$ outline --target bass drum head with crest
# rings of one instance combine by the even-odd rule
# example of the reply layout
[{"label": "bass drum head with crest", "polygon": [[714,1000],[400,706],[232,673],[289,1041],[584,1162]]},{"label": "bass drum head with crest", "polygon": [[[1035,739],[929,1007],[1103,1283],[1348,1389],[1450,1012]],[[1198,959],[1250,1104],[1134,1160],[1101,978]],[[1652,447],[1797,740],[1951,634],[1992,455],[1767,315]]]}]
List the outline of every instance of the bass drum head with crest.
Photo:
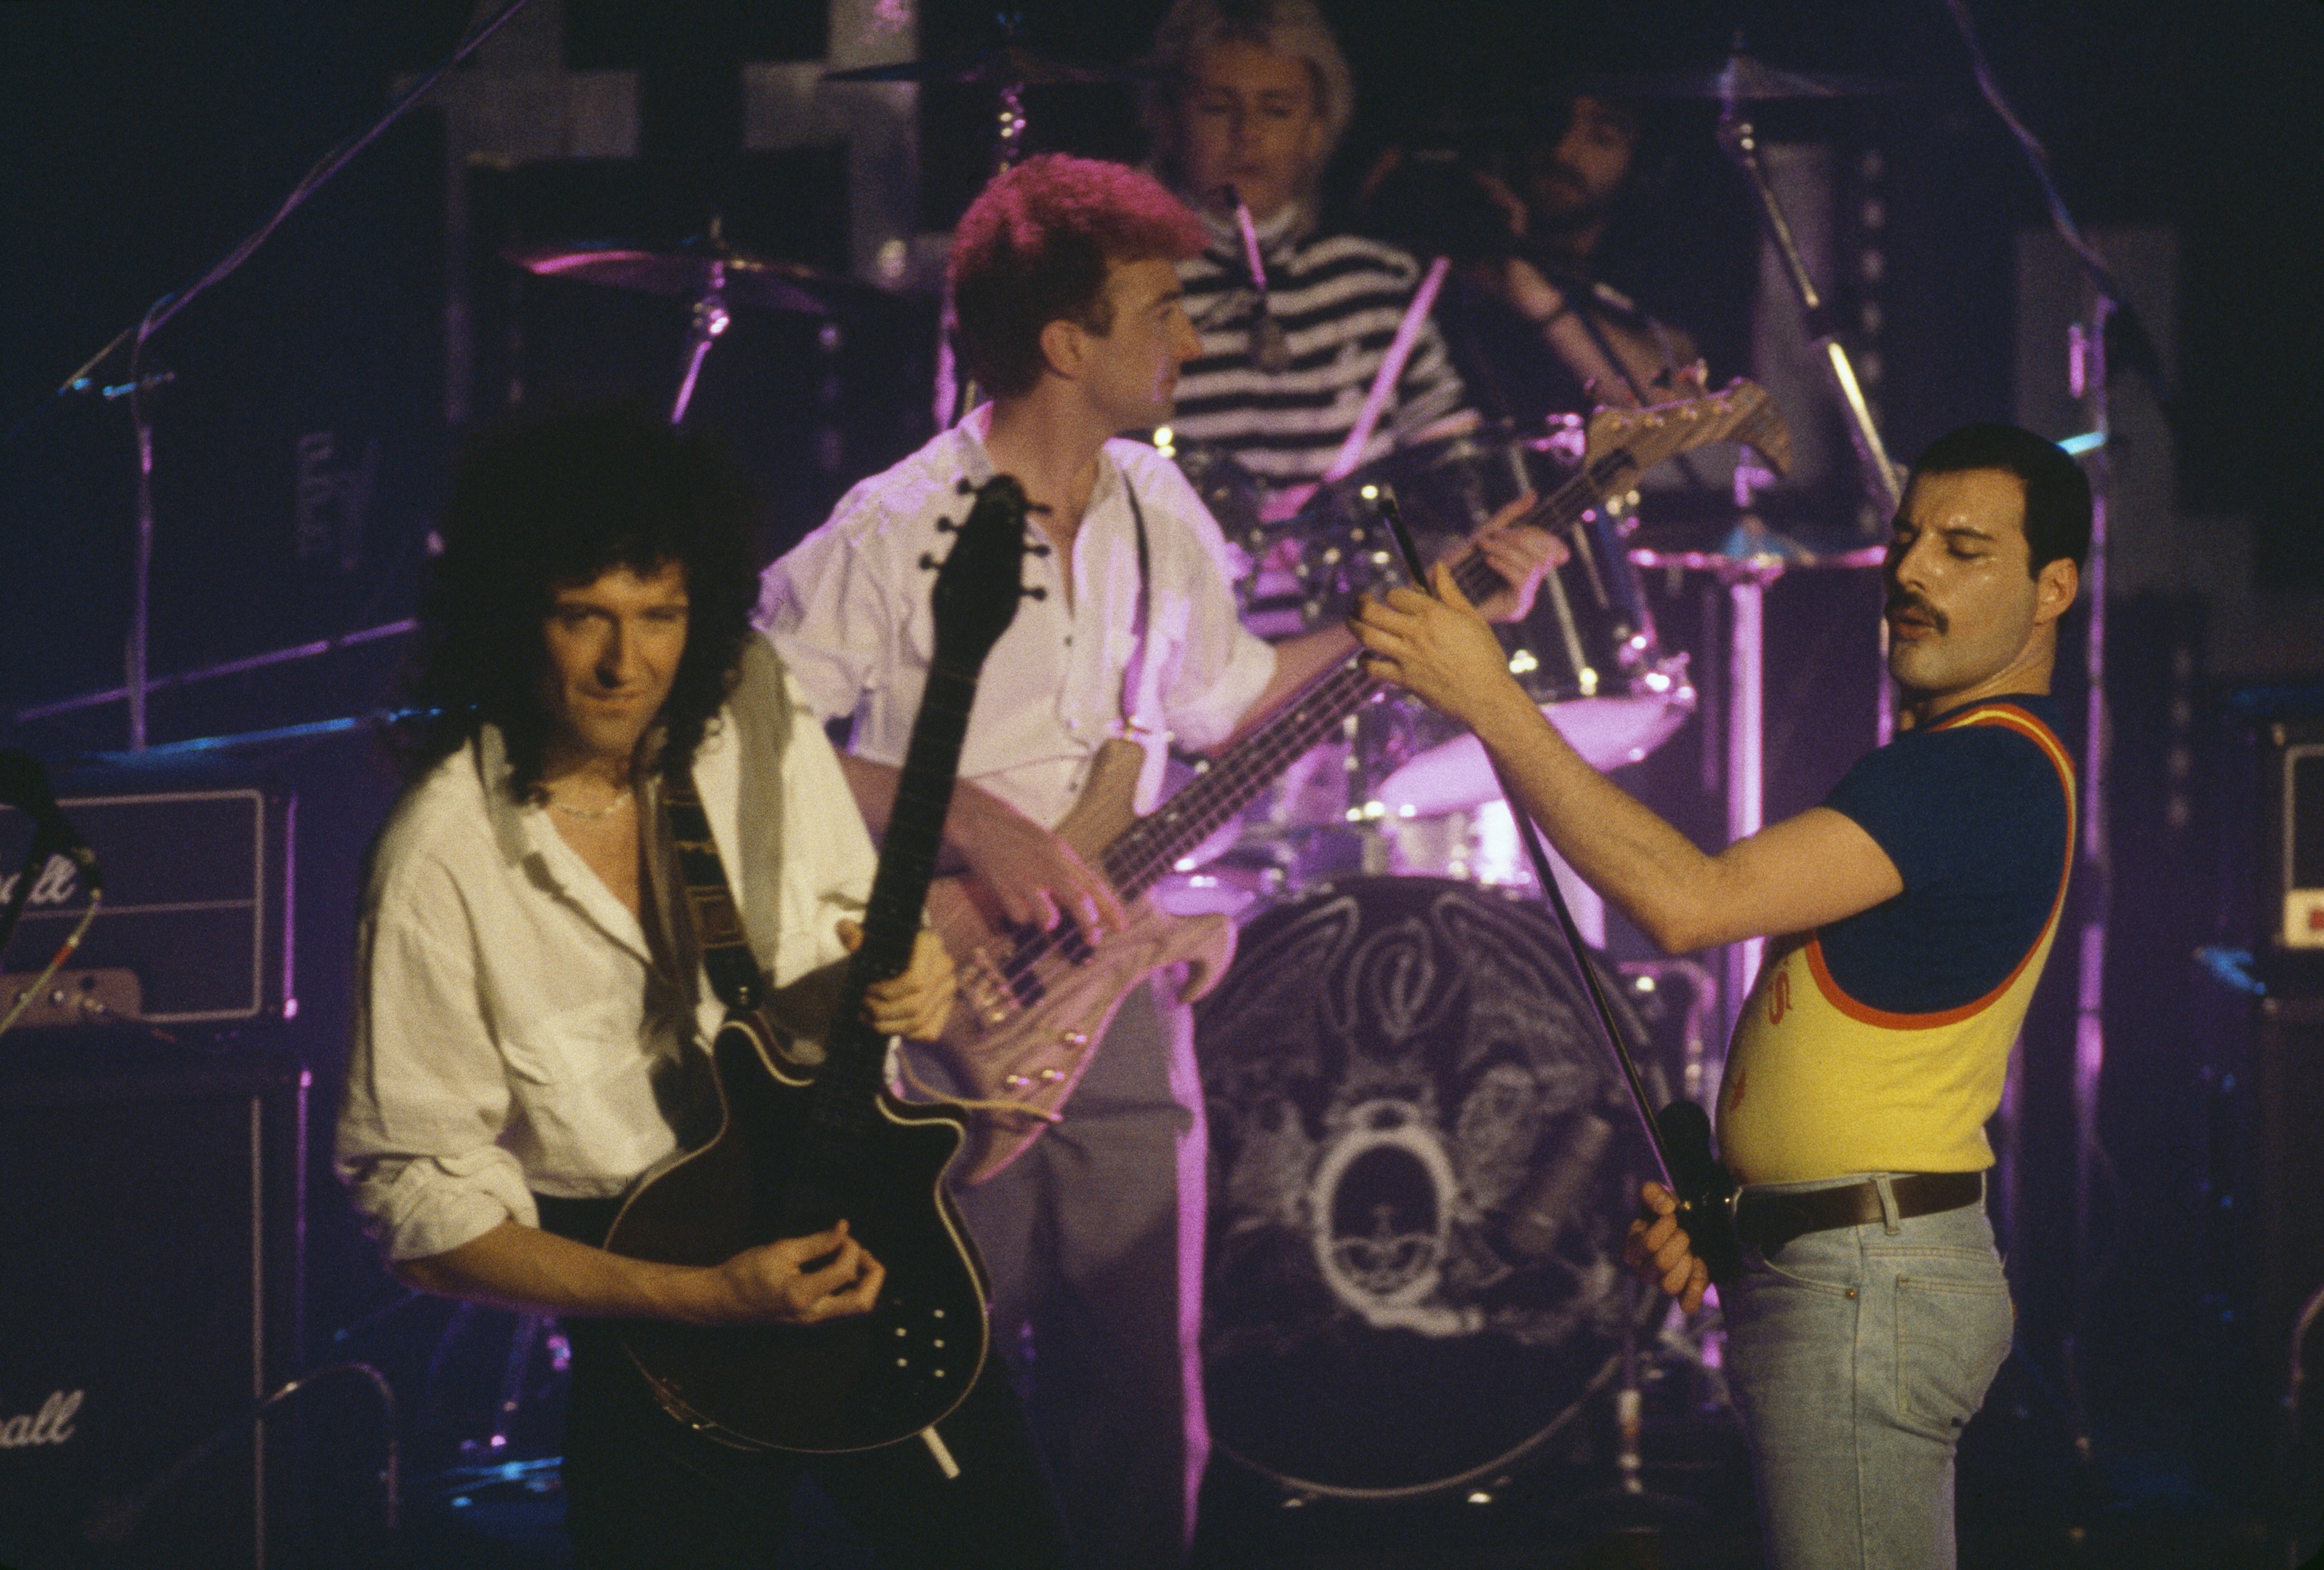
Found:
[{"label": "bass drum head with crest", "polygon": [[[1323,886],[1246,923],[1228,977],[1196,1009],[1197,1046],[1208,1112],[1212,1158],[1204,1347],[1210,1427],[1221,1451],[1288,1488],[1308,1493],[1391,1498],[1458,1487],[1515,1464],[1570,1423],[1614,1370],[1624,1309],[1618,1249],[1651,1157],[1554,922],[1536,905],[1499,892],[1434,877],[1366,877]],[[1634,1051],[1643,1038],[1603,967],[1600,976]]]}]

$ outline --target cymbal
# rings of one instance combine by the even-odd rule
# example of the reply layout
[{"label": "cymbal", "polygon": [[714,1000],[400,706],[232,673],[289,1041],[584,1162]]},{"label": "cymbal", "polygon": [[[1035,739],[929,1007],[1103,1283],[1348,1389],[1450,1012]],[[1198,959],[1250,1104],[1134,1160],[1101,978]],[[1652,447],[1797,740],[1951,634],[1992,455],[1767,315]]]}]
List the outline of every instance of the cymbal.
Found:
[{"label": "cymbal", "polygon": [[1006,44],[969,55],[906,62],[825,73],[822,80],[832,82],[895,82],[936,83],[1005,87],[1029,86],[1080,85],[1142,80],[1152,73],[1142,68],[1127,65],[1076,63],[1048,59],[1015,44]]},{"label": "cymbal", "polygon": [[1895,90],[1895,84],[1884,79],[1856,75],[1803,72],[1775,67],[1738,50],[1716,67],[1682,70],[1617,74],[1591,78],[1582,85],[1582,91],[1609,98],[1707,99],[1734,103],[1871,96]]},{"label": "cymbal", "polygon": [[853,287],[849,282],[798,263],[755,255],[727,243],[715,223],[709,234],[690,238],[673,250],[657,251],[611,242],[556,242],[503,250],[502,258],[538,276],[568,279],[668,296],[692,298],[715,290],[732,304],[815,316],[829,315],[828,295]]}]

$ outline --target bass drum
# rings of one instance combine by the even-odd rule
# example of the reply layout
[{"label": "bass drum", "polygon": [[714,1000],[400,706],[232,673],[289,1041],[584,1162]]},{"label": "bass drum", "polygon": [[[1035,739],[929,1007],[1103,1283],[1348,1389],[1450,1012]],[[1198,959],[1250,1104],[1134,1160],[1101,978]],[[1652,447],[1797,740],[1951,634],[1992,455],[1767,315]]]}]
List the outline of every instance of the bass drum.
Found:
[{"label": "bass drum", "polygon": [[[1617,1372],[1622,1313],[1620,1242],[1652,1159],[1553,919],[1502,892],[1432,877],[1364,877],[1323,886],[1250,920],[1225,981],[1196,1008],[1197,1046],[1209,1118],[1212,1163],[1204,1346],[1211,1431],[1222,1454],[1301,1494],[1389,1498],[1454,1489],[1508,1470],[1563,1430]],[[1643,1038],[1604,967],[1599,972],[1634,1051]]]}]

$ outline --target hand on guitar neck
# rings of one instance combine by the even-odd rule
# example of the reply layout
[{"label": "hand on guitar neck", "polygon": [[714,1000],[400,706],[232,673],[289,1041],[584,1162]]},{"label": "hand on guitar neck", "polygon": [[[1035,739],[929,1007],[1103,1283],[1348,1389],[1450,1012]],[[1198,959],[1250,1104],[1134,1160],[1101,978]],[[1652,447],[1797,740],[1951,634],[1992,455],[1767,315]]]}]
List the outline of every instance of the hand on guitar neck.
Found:
[{"label": "hand on guitar neck", "polygon": [[[989,793],[964,780],[956,782],[945,828],[945,842],[998,904],[1008,922],[1053,932],[1068,914],[1088,935],[1121,931],[1128,920],[1116,890],[1064,840]],[[843,754],[839,760],[864,818],[875,834],[885,834],[899,773],[895,767]]]}]

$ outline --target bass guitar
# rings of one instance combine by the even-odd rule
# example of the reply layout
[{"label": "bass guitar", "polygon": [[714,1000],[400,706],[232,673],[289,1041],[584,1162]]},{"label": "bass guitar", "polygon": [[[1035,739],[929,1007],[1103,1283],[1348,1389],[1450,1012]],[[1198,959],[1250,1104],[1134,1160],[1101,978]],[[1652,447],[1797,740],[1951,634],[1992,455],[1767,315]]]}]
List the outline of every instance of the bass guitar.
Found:
[{"label": "bass guitar", "polygon": [[[716,1265],[747,1247],[819,1232],[842,1218],[887,1273],[871,1313],[810,1326],[692,1327],[650,1320],[624,1324],[621,1340],[664,1409],[694,1428],[738,1447],[828,1453],[865,1449],[914,1436],[931,1434],[973,1385],[988,1352],[982,1265],[941,1180],[967,1133],[967,1115],[947,1102],[902,1102],[886,1088],[890,1039],[861,1017],[864,989],[908,969],[934,868],[970,712],[984,658],[1013,619],[1019,599],[1026,496],[1015,479],[1001,474],[982,485],[934,583],[935,652],[854,954],[823,1049],[773,1026],[761,1006],[733,1007],[712,1048],[723,1116],[718,1135],[637,1188],[614,1220],[606,1247],[632,1257],[696,1266]],[[671,781],[672,822],[705,952],[742,944],[742,927],[689,779]]]},{"label": "bass guitar", "polygon": [[[1114,886],[1130,917],[1127,928],[1093,944],[1069,916],[1049,932],[1008,923],[977,885],[968,882],[931,907],[938,928],[960,967],[963,1002],[934,1052],[977,1109],[971,1146],[955,1177],[979,1183],[1007,1167],[1056,1119],[1128,990],[1167,965],[1189,967],[1182,999],[1192,1003],[1216,983],[1233,956],[1234,929],[1223,915],[1168,916],[1144,895],[1308,749],[1333,735],[1349,714],[1383,692],[1354,655],[1309,684],[1261,725],[1200,767],[1199,776],[1147,817],[1132,806],[1144,754],[1138,743],[1112,739],[1098,748],[1080,798],[1055,831]],[[1789,436],[1765,390],[1739,379],[1722,391],[1641,409],[1600,409],[1588,422],[1584,459],[1574,475],[1521,520],[1570,534],[1591,510],[1628,490],[1655,464],[1700,445],[1730,440],[1748,444],[1779,469],[1788,467]],[[1453,565],[1454,578],[1473,601],[1506,586],[1473,547]]]}]

